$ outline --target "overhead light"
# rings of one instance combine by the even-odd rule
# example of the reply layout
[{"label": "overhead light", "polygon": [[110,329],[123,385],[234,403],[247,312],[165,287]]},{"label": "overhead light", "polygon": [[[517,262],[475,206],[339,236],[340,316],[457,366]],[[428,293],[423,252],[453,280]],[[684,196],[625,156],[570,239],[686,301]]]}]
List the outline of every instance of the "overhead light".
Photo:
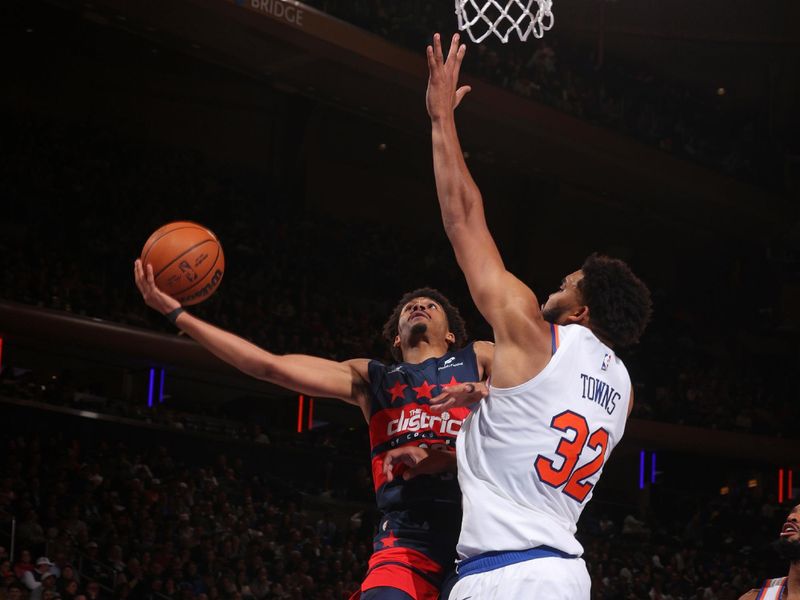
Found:
[{"label": "overhead light", "polygon": [[722,96],[726,95],[727,91],[726,88],[722,87],[719,87],[716,92],[718,96]]},{"label": "overhead light", "polygon": [[385,151],[387,148],[387,144],[385,143],[380,143],[378,146],[379,151]]}]

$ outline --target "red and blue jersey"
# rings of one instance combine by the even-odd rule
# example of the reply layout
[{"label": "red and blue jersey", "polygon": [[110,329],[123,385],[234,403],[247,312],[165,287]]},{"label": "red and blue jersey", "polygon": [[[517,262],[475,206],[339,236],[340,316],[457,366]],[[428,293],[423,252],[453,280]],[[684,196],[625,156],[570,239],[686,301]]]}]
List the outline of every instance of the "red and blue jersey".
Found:
[{"label": "red and blue jersey", "polygon": [[[461,495],[456,475],[451,473],[432,476],[420,476],[407,481],[398,475],[389,483],[383,473],[383,458],[389,450],[409,444],[426,447],[440,447],[446,451],[454,451],[457,434],[470,411],[466,408],[457,408],[435,415],[430,413],[430,400],[452,385],[481,380],[475,350],[471,344],[461,349],[417,364],[404,363],[386,364],[372,360],[369,365],[369,377],[371,392],[370,433],[372,469],[378,507],[383,515],[374,545],[376,553],[392,549],[386,556],[399,550],[423,553],[440,565],[452,565],[461,519]],[[402,467],[395,472],[402,474]]]}]

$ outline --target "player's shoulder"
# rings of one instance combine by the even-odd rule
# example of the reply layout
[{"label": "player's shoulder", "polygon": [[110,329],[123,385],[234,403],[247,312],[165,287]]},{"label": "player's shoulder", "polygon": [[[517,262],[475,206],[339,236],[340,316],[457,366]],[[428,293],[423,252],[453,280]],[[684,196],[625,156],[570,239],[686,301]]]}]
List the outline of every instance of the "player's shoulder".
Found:
[{"label": "player's shoulder", "polygon": [[364,358],[355,358],[341,361],[352,369],[358,372],[366,372],[371,364],[376,361],[379,364],[384,364],[378,361],[372,359]]},{"label": "player's shoulder", "polygon": [[755,589],[753,589],[740,596],[739,600],[755,600],[759,594],[759,590]]},{"label": "player's shoulder", "polygon": [[495,346],[494,342],[482,340],[478,340],[471,343],[471,344],[476,355],[481,356],[492,355],[494,354]]}]

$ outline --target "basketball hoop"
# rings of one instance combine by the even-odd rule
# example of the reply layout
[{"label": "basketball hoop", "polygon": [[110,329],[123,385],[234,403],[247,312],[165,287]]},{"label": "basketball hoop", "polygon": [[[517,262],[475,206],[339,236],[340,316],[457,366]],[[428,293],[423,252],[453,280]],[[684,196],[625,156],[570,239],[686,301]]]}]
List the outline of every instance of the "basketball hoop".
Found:
[{"label": "basketball hoop", "polygon": [[542,38],[544,32],[550,30],[554,23],[552,8],[553,0],[455,0],[457,18],[460,31],[466,30],[473,42],[480,43],[493,33],[504,43],[508,43],[509,35],[515,32],[521,41],[526,41],[531,34],[537,39]]}]

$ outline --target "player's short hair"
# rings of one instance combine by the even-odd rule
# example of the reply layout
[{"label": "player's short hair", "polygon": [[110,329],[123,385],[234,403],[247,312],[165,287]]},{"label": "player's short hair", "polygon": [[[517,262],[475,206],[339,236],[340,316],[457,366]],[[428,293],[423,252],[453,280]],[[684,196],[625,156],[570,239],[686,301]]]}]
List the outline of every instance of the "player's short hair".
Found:
[{"label": "player's short hair", "polygon": [[466,324],[456,307],[440,292],[433,288],[425,287],[414,290],[403,295],[382,328],[383,337],[388,343],[393,358],[398,361],[402,361],[402,353],[400,349],[394,346],[394,341],[398,333],[399,318],[403,307],[412,300],[419,297],[425,297],[435,301],[441,306],[445,313],[447,320],[449,331],[454,334],[455,340],[450,346],[451,351],[459,349],[466,343],[467,337]]},{"label": "player's short hair", "polygon": [[581,268],[583,276],[578,285],[582,300],[589,308],[591,326],[607,337],[614,346],[622,348],[634,345],[638,342],[651,318],[652,312],[652,301],[649,289],[631,270],[629,266],[623,261],[594,253],[587,258]]}]

